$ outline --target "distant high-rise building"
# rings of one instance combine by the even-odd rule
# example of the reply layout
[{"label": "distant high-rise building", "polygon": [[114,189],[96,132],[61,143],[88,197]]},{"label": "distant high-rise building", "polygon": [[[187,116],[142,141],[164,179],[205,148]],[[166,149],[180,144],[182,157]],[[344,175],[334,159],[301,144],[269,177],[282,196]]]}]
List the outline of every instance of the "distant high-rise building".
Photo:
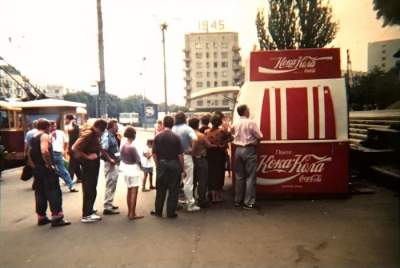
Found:
[{"label": "distant high-rise building", "polygon": [[368,43],[368,71],[371,71],[376,65],[381,69],[386,72],[388,71],[396,65],[396,60],[393,55],[400,49],[400,39],[392,39],[394,40],[389,40],[376,42]]},{"label": "distant high-rise building", "polygon": [[[185,35],[185,47],[184,51],[185,55],[185,78],[186,84],[185,88],[186,92],[186,106],[193,110],[202,110],[206,108],[217,110],[228,110],[232,108],[232,100],[236,98],[238,87],[243,84],[244,74],[243,68],[240,64],[241,60],[240,51],[238,44],[238,33],[232,32],[207,32],[205,33],[189,33]],[[204,97],[200,92],[205,91]]]},{"label": "distant high-rise building", "polygon": [[45,93],[47,97],[58,99],[63,99],[63,97],[65,89],[62,85],[46,85]]}]

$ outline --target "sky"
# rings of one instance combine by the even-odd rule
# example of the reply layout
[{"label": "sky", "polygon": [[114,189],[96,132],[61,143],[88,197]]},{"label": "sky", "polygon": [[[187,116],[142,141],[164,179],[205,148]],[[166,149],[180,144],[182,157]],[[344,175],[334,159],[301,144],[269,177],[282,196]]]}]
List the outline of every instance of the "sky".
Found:
[{"label": "sky", "polygon": [[[104,32],[106,91],[122,98],[134,94],[145,94],[151,101],[158,103],[164,101],[162,39],[160,24],[165,22],[169,25],[166,34],[166,54],[168,103],[184,104],[184,52],[184,33],[199,32],[199,22],[208,21],[223,20],[226,31],[238,32],[242,58],[246,59],[257,41],[255,18],[258,8],[266,7],[267,0],[122,0],[102,0]],[[27,76],[36,84],[58,84],[73,88],[94,91],[96,82],[99,78],[97,32],[96,0],[0,0],[0,55]],[[330,46],[340,47],[342,54],[342,68],[346,69],[346,50],[350,49],[353,71],[367,71],[367,46],[369,42],[400,38],[400,27],[381,27],[382,21],[377,20],[372,5],[372,0],[331,0],[334,18],[339,22],[340,28],[336,38]]]}]

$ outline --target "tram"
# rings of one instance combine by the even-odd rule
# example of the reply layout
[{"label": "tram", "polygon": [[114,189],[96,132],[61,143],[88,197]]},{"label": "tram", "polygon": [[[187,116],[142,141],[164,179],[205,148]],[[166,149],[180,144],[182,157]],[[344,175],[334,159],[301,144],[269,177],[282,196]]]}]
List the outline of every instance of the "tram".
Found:
[{"label": "tram", "polygon": [[42,99],[24,102],[20,101],[11,102],[7,101],[0,101],[0,127],[1,143],[5,148],[5,153],[4,157],[5,163],[5,168],[16,164],[12,162],[25,159],[24,148],[24,138],[25,134],[29,129],[33,121],[42,118],[56,121],[60,129],[64,129],[64,120],[66,115],[71,114],[76,115],[78,125],[83,125],[87,120],[86,104],[82,103],[67,101],[63,100],[46,98],[47,99]]},{"label": "tram", "polygon": [[0,101],[0,128],[1,144],[5,147],[4,161],[6,162],[22,160],[24,159],[24,128],[22,110],[19,106],[20,102],[18,101]]}]

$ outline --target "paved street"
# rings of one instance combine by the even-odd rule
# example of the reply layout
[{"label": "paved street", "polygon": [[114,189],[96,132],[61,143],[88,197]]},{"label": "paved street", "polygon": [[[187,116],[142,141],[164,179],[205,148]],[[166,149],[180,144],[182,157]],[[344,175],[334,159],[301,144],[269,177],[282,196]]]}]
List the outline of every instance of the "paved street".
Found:
[{"label": "paved street", "polygon": [[[115,204],[120,205],[121,215],[111,216],[104,216],[102,222],[91,224],[84,224],[80,222],[81,213],[82,193],[70,193],[62,186],[65,217],[72,222],[71,226],[63,228],[40,227],[36,226],[36,216],[34,212],[34,198],[30,182],[19,181],[18,177],[20,169],[5,172],[3,180],[0,184],[0,267],[5,268],[40,267],[44,268],[63,267],[89,267],[93,268],[106,267],[262,267],[400,267],[399,195],[386,189],[371,185],[375,194],[354,195],[346,199],[330,200],[263,200],[258,203],[263,207],[257,212],[233,208],[230,186],[230,178],[226,179],[226,202],[192,214],[181,211],[177,220],[150,217],[149,212],[153,207],[155,192],[140,192],[138,200],[138,212],[146,216],[143,220],[128,221],[126,217],[127,210],[125,202],[126,190],[125,182],[120,178],[117,191]],[[96,206],[101,212],[104,193],[104,177],[100,175]],[[138,135],[138,142],[142,144],[151,133],[140,131]]]}]

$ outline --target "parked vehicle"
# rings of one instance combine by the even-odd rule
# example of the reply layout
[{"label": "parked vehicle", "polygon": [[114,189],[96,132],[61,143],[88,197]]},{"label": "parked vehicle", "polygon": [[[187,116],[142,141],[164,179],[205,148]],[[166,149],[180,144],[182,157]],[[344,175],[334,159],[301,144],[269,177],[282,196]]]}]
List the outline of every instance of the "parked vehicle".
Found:
[{"label": "parked vehicle", "polygon": [[120,113],[119,116],[119,123],[123,125],[127,125],[140,126],[140,118],[139,113],[131,112],[133,113]]}]

